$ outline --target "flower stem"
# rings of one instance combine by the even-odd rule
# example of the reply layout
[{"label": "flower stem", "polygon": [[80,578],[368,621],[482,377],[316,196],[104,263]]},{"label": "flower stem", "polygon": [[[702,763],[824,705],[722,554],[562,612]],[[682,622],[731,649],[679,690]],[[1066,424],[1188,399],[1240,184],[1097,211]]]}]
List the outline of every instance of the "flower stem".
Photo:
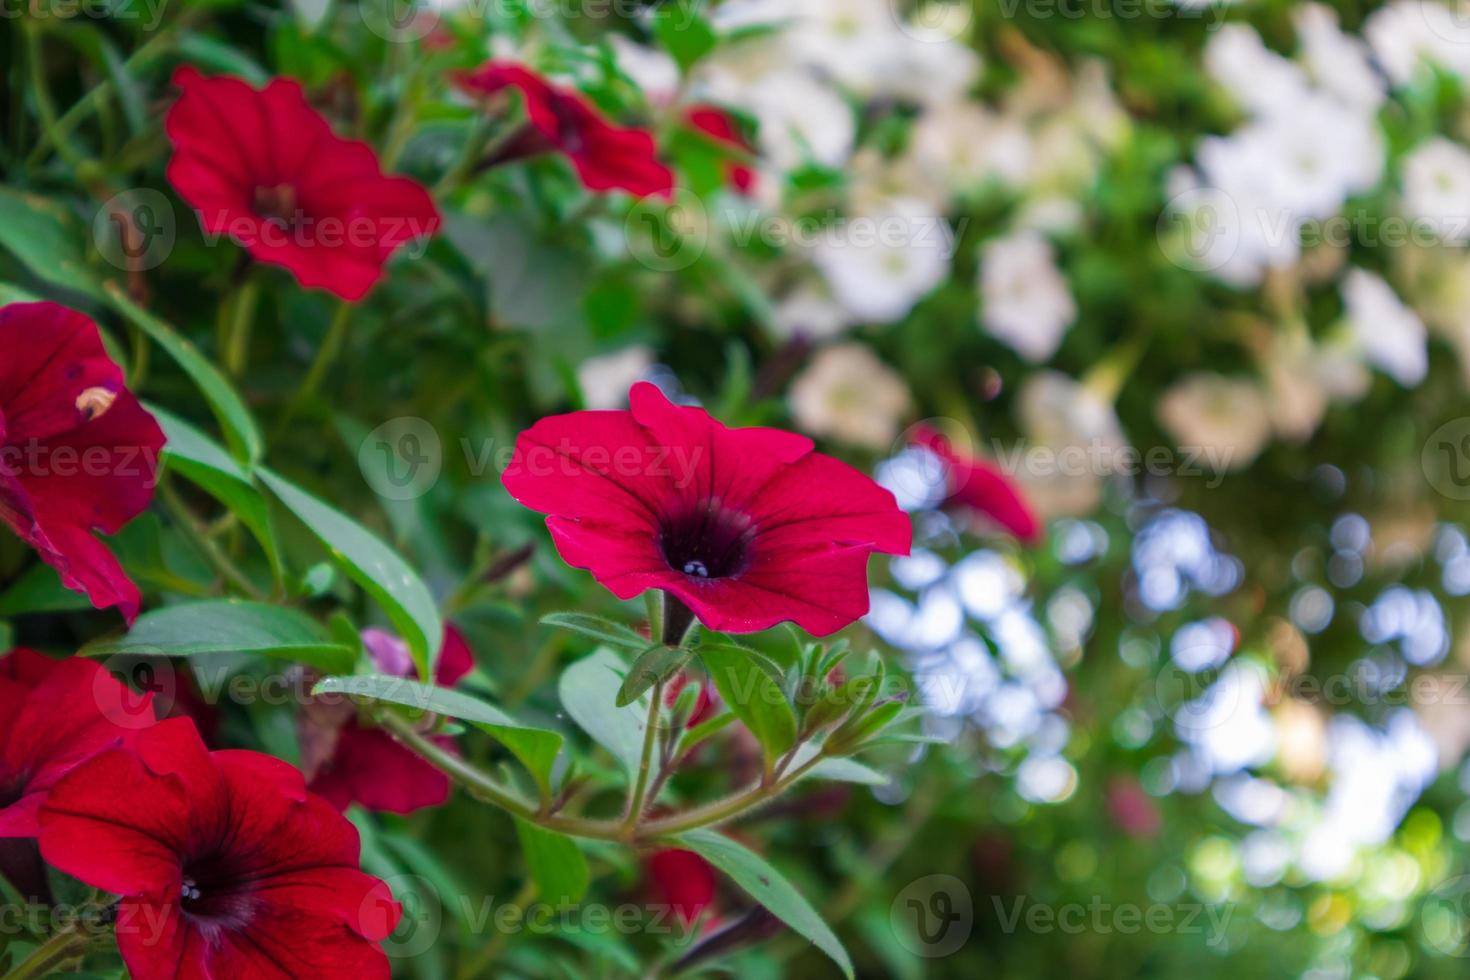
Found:
[{"label": "flower stem", "polygon": [[750,790],[719,803],[647,823],[640,830],[639,837],[644,840],[653,840],[724,823],[761,806],[783,793],[803,777],[824,758],[820,753],[781,779],[766,785],[758,785]]},{"label": "flower stem", "polygon": [[74,923],[58,931],[14,968],[4,975],[3,980],[31,980],[60,972],[62,967],[85,952],[86,940]]},{"label": "flower stem", "polygon": [[329,325],[327,333],[303,381],[283,413],[277,429],[278,435],[315,395],[345,345],[348,330],[351,320],[352,305],[343,301],[338,306]]},{"label": "flower stem", "polygon": [[630,838],[634,835],[644,808],[651,773],[653,752],[660,722],[660,711],[663,700],[664,682],[660,681],[652,688],[639,769],[635,782],[629,797],[623,824],[624,834]]},{"label": "flower stem", "polygon": [[222,577],[237,587],[251,599],[259,601],[265,598],[264,594],[246,574],[232,561],[221,546],[209,536],[207,529],[201,520],[191,512],[170,481],[161,481],[158,487],[158,493],[165,507],[183,532]]}]

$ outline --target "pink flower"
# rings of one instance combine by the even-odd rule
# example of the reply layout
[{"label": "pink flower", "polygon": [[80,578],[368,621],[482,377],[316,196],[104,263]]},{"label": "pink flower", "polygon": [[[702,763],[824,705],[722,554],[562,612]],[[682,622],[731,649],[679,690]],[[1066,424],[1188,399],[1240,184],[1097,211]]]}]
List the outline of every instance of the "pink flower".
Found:
[{"label": "pink flower", "polygon": [[851,624],[868,610],[867,564],[872,553],[907,554],[912,528],[891,494],[859,471],[816,451],[804,436],[763,428],[729,429],[698,408],[675,406],[652,384],[640,383],[630,391],[631,411],[587,411],[543,419],[520,436],[503,482],[514,499],[544,514],[560,555],[572,566],[587,569],[619,598],[628,599],[657,588],[679,599],[710,629],[754,633],[789,620],[816,635],[828,635]]},{"label": "pink flower", "polygon": [[1018,486],[1001,468],[989,461],[967,456],[956,451],[947,437],[932,428],[921,426],[911,441],[935,454],[945,468],[946,486],[946,505],[963,508],[990,519],[1013,534],[1024,543],[1034,545],[1043,537],[1043,526]]}]

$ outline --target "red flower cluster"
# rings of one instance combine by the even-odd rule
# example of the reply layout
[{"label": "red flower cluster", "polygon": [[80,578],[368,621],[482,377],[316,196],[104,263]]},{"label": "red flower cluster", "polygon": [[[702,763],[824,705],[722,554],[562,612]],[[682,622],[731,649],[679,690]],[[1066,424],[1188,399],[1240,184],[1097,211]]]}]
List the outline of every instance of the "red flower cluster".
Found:
[{"label": "red flower cluster", "polygon": [[938,431],[923,425],[914,434],[913,443],[931,452],[939,459],[945,470],[946,486],[946,505],[966,509],[990,519],[1027,544],[1036,544],[1044,536],[1041,522],[1012,479],[992,462],[970,457],[955,450],[949,439]]},{"label": "red flower cluster", "polygon": [[912,528],[891,494],[854,468],[814,451],[813,442],[802,436],[765,428],[729,429],[698,408],[674,406],[653,384],[641,383],[630,391],[631,411],[586,411],[544,419],[521,435],[502,481],[515,500],[545,514],[555,545],[568,564],[588,570],[618,597],[628,600],[651,588],[664,590],[684,603],[710,629],[753,633],[790,620],[816,635],[826,635],[848,626],[868,610],[867,564],[871,553],[907,554]]},{"label": "red flower cluster", "polygon": [[612,125],[580,92],[555,86],[520,65],[504,62],[491,62],[459,78],[459,86],[473,95],[490,96],[512,87],[521,91],[534,136],[533,145],[520,148],[523,154],[557,151],[567,155],[587,188],[597,191],[621,189],[639,197],[652,195],[671,196],[674,183],[673,172],[658,160],[653,136],[649,131]]},{"label": "red flower cluster", "polygon": [[30,894],[41,894],[45,878],[26,862],[37,842],[44,862],[97,888],[121,896],[116,931],[120,951],[133,978],[176,978],[314,976],[333,978],[389,977],[387,958],[376,945],[394,928],[401,913],[385,884],[358,871],[359,847],[355,829],[328,802],[307,792],[301,774],[285,762],[245,750],[208,753],[192,722],[180,718],[154,723],[151,698],[133,694],[94,662],[78,658],[55,661],[23,649],[0,659],[0,846],[0,869]]},{"label": "red flower cluster", "polygon": [[207,234],[231,236],[259,260],[285,267],[306,287],[322,288],[352,302],[361,299],[382,277],[384,264],[401,244],[437,232],[441,219],[427,191],[412,179],[383,175],[376,153],[366,144],[336,137],[327,121],[308,104],[298,83],[278,77],[259,90],[234,77],[206,78],[187,66],[175,73],[174,83],[183,93],[167,115],[164,126],[175,150],[166,175],[181,196],[197,211]]},{"label": "red flower cluster", "polygon": [[149,505],[155,488],[159,456],[165,441],[162,431],[125,386],[122,369],[108,357],[95,324],[83,314],[52,303],[21,303],[0,307],[0,518],[57,570],[66,587],[86,594],[96,608],[117,607],[130,623],[138,614],[141,596],[111,552],[93,534],[114,534]]},{"label": "red flower cluster", "polygon": [[[303,763],[310,789],[343,811],[354,803],[373,811],[405,814],[446,803],[451,789],[449,777],[381,730],[359,724],[357,709],[348,702],[317,700],[307,705],[300,723]],[[379,672],[390,676],[418,678],[407,644],[397,636],[371,628],[362,633],[363,646]],[[435,683],[441,687],[452,687],[474,668],[473,656],[461,633],[450,625],[445,631],[442,650],[437,661]],[[437,735],[434,740],[447,749],[454,748],[454,739]]]}]

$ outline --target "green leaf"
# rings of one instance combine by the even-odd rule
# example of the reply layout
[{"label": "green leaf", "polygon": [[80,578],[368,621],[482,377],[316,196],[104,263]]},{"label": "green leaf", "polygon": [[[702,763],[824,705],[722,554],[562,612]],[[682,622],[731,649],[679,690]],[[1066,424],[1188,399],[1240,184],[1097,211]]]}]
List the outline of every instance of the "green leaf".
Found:
[{"label": "green leaf", "polygon": [[629,649],[644,651],[649,645],[649,640],[627,626],[599,616],[579,613],[554,613],[545,616],[540,620],[541,624],[571,631],[608,643]]},{"label": "green leaf", "polygon": [[698,652],[725,703],[753,733],[764,748],[768,763],[781,755],[794,743],[797,733],[795,714],[782,688],[758,661],[741,648],[720,644],[701,646]]},{"label": "green leaf", "polygon": [[680,753],[687,752],[719,732],[733,723],[736,717],[732,712],[724,712],[699,724],[685,733],[679,745]]},{"label": "green leaf", "polygon": [[[815,778],[871,786],[887,786],[890,782],[889,777],[870,767],[849,758],[827,758],[813,766],[803,778]],[[799,768],[805,760],[800,752],[792,764],[792,768]]]},{"label": "green leaf", "polygon": [[516,816],[515,824],[531,877],[542,899],[556,905],[579,903],[586,895],[590,877],[586,859],[572,838],[543,828]]},{"label": "green leaf", "polygon": [[377,703],[390,704],[430,712],[472,724],[505,746],[529,771],[544,797],[550,794],[553,767],[563,743],[562,734],[525,725],[500,709],[478,698],[450,689],[425,684],[411,679],[385,675],[361,675],[327,678],[316,685],[312,694],[339,694]]},{"label": "green leaf", "polygon": [[810,903],[763,858],[728,837],[708,829],[699,829],[677,836],[676,842],[700,855],[727,875],[764,907],[796,932],[816,945],[838,965],[849,980],[854,977],[853,965],[841,943]]},{"label": "green leaf", "polygon": [[442,644],[443,624],[434,598],[416,571],[393,550],[359,523],[271,471],[261,468],[259,475],[285,506],[295,514],[328,549],[343,571],[371,595],[383,608],[412,651],[420,677],[432,678],[434,661]]},{"label": "green leaf", "polygon": [[251,464],[259,460],[263,452],[264,443],[260,431],[246,406],[225,375],[188,340],[182,336],[171,326],[133,302],[122,289],[109,282],[106,291],[107,299],[117,311],[146,334],[174,359],[200,390],[219,421],[227,442],[236,456]]},{"label": "green leaf", "polygon": [[85,594],[69,590],[62,583],[58,574],[51,566],[38,562],[23,574],[0,595],[0,616],[12,616],[29,613],[73,611],[92,608],[91,602]]},{"label": "green leaf", "polygon": [[699,10],[699,4],[688,0],[674,0],[659,7],[655,16],[654,31],[661,44],[685,72],[714,49],[718,42],[715,32]]},{"label": "green leaf", "polygon": [[570,666],[559,679],[559,693],[563,706],[576,724],[617,759],[632,777],[640,767],[648,709],[647,694],[628,706],[619,707],[614,704],[615,694],[622,686],[629,667],[613,652],[604,648]]},{"label": "green leaf", "polygon": [[627,674],[616,701],[617,707],[624,707],[634,702],[656,684],[663,683],[676,674],[686,665],[693,655],[692,651],[682,648],[671,647],[659,643],[648,647],[634,662]]},{"label": "green leaf", "polygon": [[122,654],[144,654],[168,656],[189,656],[221,652],[252,653],[305,663],[320,670],[336,673],[353,669],[354,650],[331,640],[325,628],[300,611],[262,603],[222,599],[182,604],[144,613],[123,637],[90,643],[81,651],[89,657],[104,657]]},{"label": "green leaf", "polygon": [[267,501],[248,472],[221,447],[194,426],[156,406],[148,405],[148,409],[155,417],[167,437],[163,458],[171,470],[199,486],[235,514],[257,540],[266,554],[277,582],[283,578],[284,569]]},{"label": "green leaf", "polygon": [[30,271],[43,280],[97,299],[103,298],[98,276],[86,264],[82,247],[88,233],[73,214],[56,201],[0,186],[0,243],[15,254]]}]

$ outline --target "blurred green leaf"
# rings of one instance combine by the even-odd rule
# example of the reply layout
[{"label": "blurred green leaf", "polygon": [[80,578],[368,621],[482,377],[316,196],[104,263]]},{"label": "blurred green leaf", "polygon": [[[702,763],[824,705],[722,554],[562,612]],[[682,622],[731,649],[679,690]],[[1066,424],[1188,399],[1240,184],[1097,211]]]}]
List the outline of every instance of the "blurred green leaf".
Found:
[{"label": "blurred green leaf", "polygon": [[587,893],[590,877],[587,861],[575,841],[564,835],[543,828],[517,817],[515,824],[532,880],[536,883],[539,897],[554,905],[573,904],[580,903]]}]

